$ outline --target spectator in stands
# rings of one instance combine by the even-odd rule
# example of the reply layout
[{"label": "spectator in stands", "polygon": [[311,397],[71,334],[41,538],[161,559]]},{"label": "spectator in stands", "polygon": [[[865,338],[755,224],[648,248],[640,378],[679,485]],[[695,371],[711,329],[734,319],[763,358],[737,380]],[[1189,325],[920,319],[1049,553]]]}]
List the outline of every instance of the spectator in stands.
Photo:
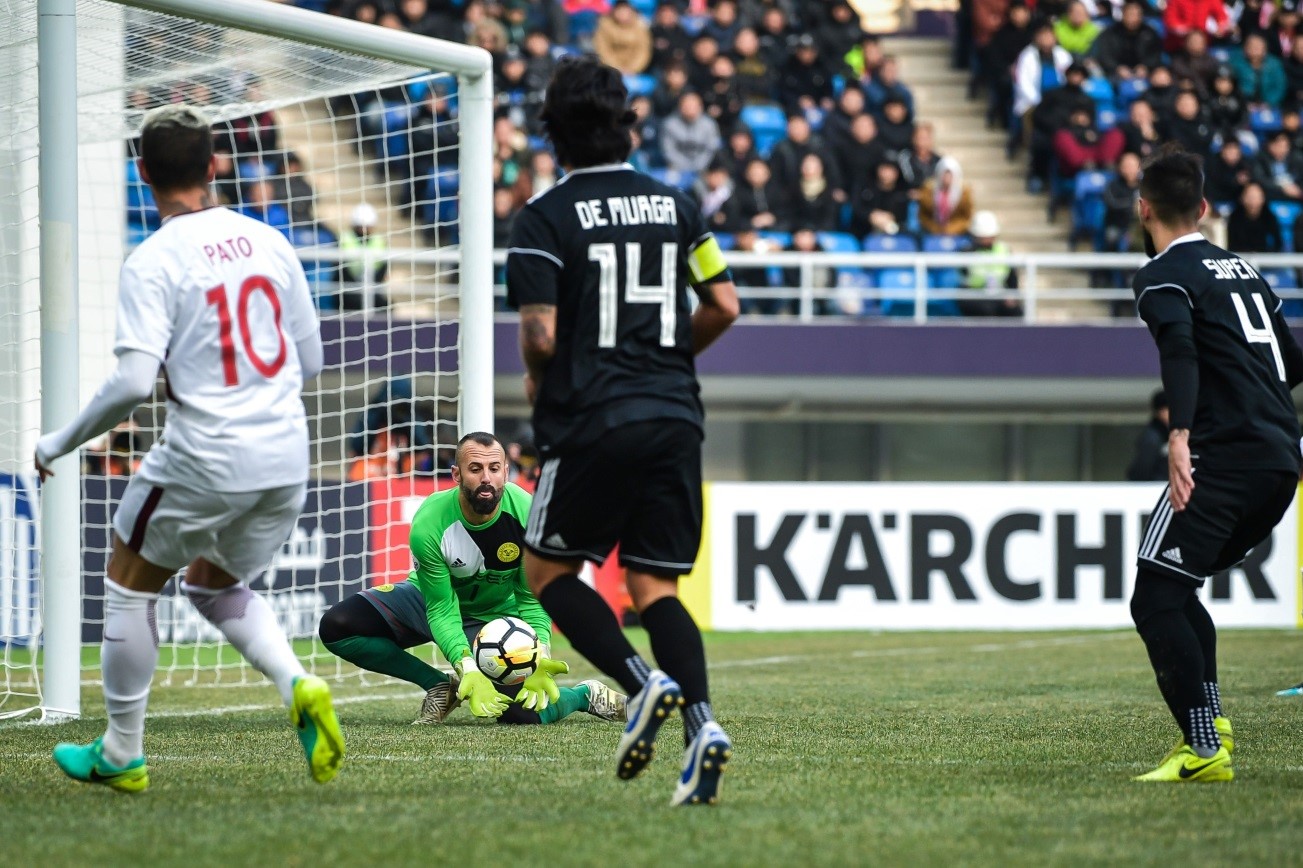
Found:
[{"label": "spectator in stands", "polygon": [[652,65],[654,69],[664,70],[670,62],[685,62],[691,50],[692,38],[682,25],[679,6],[672,0],[662,0],[656,7],[651,28],[653,54]]},{"label": "spectator in stands", "polygon": [[894,96],[889,98],[883,106],[882,115],[878,120],[879,138],[890,159],[897,159],[899,155],[910,147],[914,131],[914,124],[909,115],[908,106],[900,99]]},{"label": "spectator in stands", "polygon": [[1303,201],[1303,156],[1293,150],[1290,135],[1283,129],[1271,134],[1265,146],[1258,156],[1254,168],[1254,180],[1262,189],[1268,201]]},{"label": "spectator in stands", "polygon": [[788,59],[789,52],[790,24],[787,11],[778,6],[767,6],[761,16],[758,34],[761,52],[770,68],[779,76]]},{"label": "spectator in stands", "polygon": [[794,192],[802,177],[801,166],[806,156],[813,153],[819,156],[834,190],[844,190],[840,173],[833,158],[827,150],[822,140],[813,135],[808,121],[803,114],[793,113],[788,118],[786,138],[776,145],[770,155],[774,178],[785,189]]},{"label": "spectator in stands", "polygon": [[1165,124],[1172,116],[1174,112],[1174,103],[1179,90],[1174,83],[1174,78],[1170,68],[1164,65],[1159,65],[1150,73],[1149,86],[1142,98],[1152,106],[1158,123]]},{"label": "spectator in stands", "polygon": [[[1265,34],[1269,32],[1275,3],[1269,4],[1261,0],[1233,0],[1229,5],[1228,14],[1238,24],[1238,38],[1241,43],[1251,34]],[[1269,47],[1271,40],[1267,40]]]},{"label": "spectator in stands", "polygon": [[786,189],[773,180],[769,164],[764,160],[757,158],[747,164],[743,182],[728,201],[726,221],[728,228],[737,233],[749,230],[772,231],[783,231],[787,225],[785,221],[788,211]]},{"label": "spectator in stands", "polygon": [[687,64],[688,78],[688,83],[691,88],[700,92],[709,87],[713,77],[711,70],[712,65],[716,57],[720,54],[718,43],[710,36],[700,33],[693,41]]},{"label": "spectator in stands", "polygon": [[727,146],[716,155],[716,159],[720,160],[725,163],[736,186],[742,182],[747,166],[751,160],[758,158],[753,133],[744,125],[739,125],[729,134]]},{"label": "spectator in stands", "polygon": [[1233,53],[1230,62],[1236,77],[1240,92],[1251,108],[1280,106],[1285,93],[1286,83],[1284,69],[1280,60],[1268,53],[1266,40],[1261,34],[1255,33],[1245,38],[1242,49]]},{"label": "spectator in stands", "polygon": [[539,94],[544,92],[554,70],[556,62],[552,55],[552,44],[546,33],[540,30],[533,30],[524,38],[523,49],[526,61],[525,83],[531,94]]},{"label": "spectator in stands", "polygon": [[[809,287],[815,295],[813,306],[815,315],[827,315],[830,311],[829,299],[819,296],[826,296],[828,289],[833,286],[833,278],[832,269],[816,265],[808,270],[810,280]],[[817,227],[798,224],[792,235],[787,251],[816,255],[825,251],[819,240]],[[788,288],[804,290],[800,267],[783,268],[781,285]],[[799,303],[788,307],[799,307]]]},{"label": "spectator in stands", "polygon": [[914,101],[912,93],[899,79],[899,61],[892,55],[885,55],[877,75],[864,88],[870,110],[880,114],[886,101],[890,98],[896,98],[906,105],[909,117],[913,119]]},{"label": "spectator in stands", "polygon": [[640,74],[649,66],[652,56],[652,38],[650,28],[628,0],[616,0],[608,14],[602,16],[593,37],[593,48],[599,59],[626,75]]},{"label": "spectator in stands", "polygon": [[506,30],[508,41],[511,45],[520,46],[528,32],[529,19],[534,4],[529,0],[501,0],[499,20]]},{"label": "spectator in stands", "polygon": [[1303,105],[1303,34],[1298,34],[1293,39],[1289,54],[1283,59],[1283,68],[1286,78],[1286,94],[1284,98],[1284,103],[1292,105]]},{"label": "spectator in stands", "polygon": [[445,31],[445,23],[430,9],[428,0],[403,0],[399,5],[399,13],[405,29],[410,32],[427,37],[440,38]]},{"label": "spectator in stands", "polygon": [[1300,15],[1297,4],[1299,0],[1279,0],[1276,10],[1276,15],[1271,33],[1272,38],[1269,42],[1269,49],[1273,55],[1280,57],[1288,56],[1292,52],[1294,40],[1299,34]]},{"label": "spectator in stands", "polygon": [[1151,103],[1143,99],[1133,101],[1129,109],[1129,119],[1118,126],[1124,138],[1124,150],[1135,153],[1143,159],[1155,152],[1162,143],[1163,139],[1156,118],[1155,111]]},{"label": "spectator in stands", "polygon": [[500,72],[495,80],[495,93],[496,114],[507,116],[515,127],[541,135],[543,129],[542,124],[538,117],[542,106],[542,94],[530,90],[527,81],[528,63],[522,51],[516,45],[510,45],[503,54]]},{"label": "spectator in stands", "polygon": [[1031,43],[1032,29],[1032,16],[1030,8],[1021,0],[1014,0],[1009,5],[1005,22],[996,32],[981,54],[981,62],[990,91],[986,121],[988,127],[1007,127],[1010,122],[1014,97],[1014,80],[1013,71],[1021,52]]},{"label": "spectator in stands", "polygon": [[710,16],[703,25],[702,32],[714,39],[722,52],[728,52],[732,51],[737,33],[741,29],[735,0],[717,0],[711,5]]},{"label": "spectator in stands", "polygon": [[1107,77],[1114,81],[1146,78],[1149,69],[1161,62],[1163,53],[1162,40],[1158,33],[1145,22],[1145,6],[1142,0],[1127,0],[1123,8],[1121,21],[1110,25],[1099,35],[1094,44],[1094,59]]},{"label": "spectator in stands", "polygon": [[900,167],[902,183],[909,189],[919,188],[930,178],[934,176],[937,165],[941,157],[934,149],[934,128],[930,122],[921,122],[915,127],[910,148],[900,154],[897,161]]},{"label": "spectator in stands", "polygon": [[509,43],[506,28],[496,19],[486,17],[474,25],[470,35],[470,43],[487,51],[494,56],[495,60],[499,59]]},{"label": "spectator in stands", "polygon": [[716,121],[722,131],[729,132],[737,125],[743,102],[739,86],[735,77],[735,66],[732,59],[726,55],[719,55],[712,64],[713,79],[709,89],[702,94],[707,115]]},{"label": "spectator in stands", "polygon": [[500,116],[494,122],[492,131],[493,139],[493,156],[501,167],[498,183],[513,190],[518,208],[532,195],[532,186],[528,174],[529,151],[527,137],[508,117]]},{"label": "spectator in stands", "polygon": [[1100,34],[1100,28],[1092,21],[1084,3],[1079,0],[1075,0],[1067,7],[1067,12],[1054,23],[1053,30],[1058,44],[1078,59],[1086,57]]},{"label": "spectator in stands", "polygon": [[[232,151],[239,157],[264,154],[277,150],[279,138],[277,125],[274,114],[270,109],[261,109],[252,114],[229,122]],[[265,102],[261,79],[254,74],[246,74],[242,99],[247,104],[257,107]]]},{"label": "spectator in stands", "polygon": [[240,185],[236,163],[229,144],[223,135],[221,142],[214,145],[213,155],[215,163],[215,174],[212,186],[219,201],[226,206],[238,207],[241,203]]},{"label": "spectator in stands", "polygon": [[379,290],[386,280],[389,269],[386,239],[377,231],[378,215],[374,207],[364,202],[352,210],[349,227],[339,234],[342,286],[340,294],[340,309],[345,310],[362,310],[366,308],[365,292],[368,286],[373,294],[371,299],[373,308],[385,308],[389,301]]},{"label": "spectator in stands", "polygon": [[677,112],[665,119],[660,128],[660,144],[667,168],[675,171],[697,173],[704,170],[722,143],[719,128],[714,120],[705,114],[702,99],[696,92],[686,91],[680,98]]},{"label": "spectator in stands", "polygon": [[1112,166],[1122,153],[1124,142],[1123,134],[1116,128],[1101,132],[1097,125],[1093,106],[1075,108],[1070,116],[1067,127],[1058,131],[1054,136],[1053,145],[1059,173],[1062,177],[1070,177],[1083,170],[1092,170]]},{"label": "spectator in stands", "polygon": [[1188,152],[1199,154],[1209,154],[1215,133],[1195,91],[1183,91],[1177,95],[1174,107],[1174,116],[1167,126],[1167,137],[1172,140],[1181,143]]},{"label": "spectator in stands", "polygon": [[1224,141],[1220,151],[1207,161],[1205,171],[1205,195],[1208,200],[1216,205],[1225,205],[1236,202],[1240,199],[1243,189],[1252,179],[1252,168],[1244,157],[1240,142],[1233,137]]},{"label": "spectator in stands", "polygon": [[[735,285],[747,289],[766,289],[770,287],[769,270],[763,266],[753,266],[735,262],[731,267]],[[735,250],[740,253],[765,253],[774,252],[775,246],[771,241],[761,238],[755,230],[750,228],[744,228],[737,231],[735,238]],[[791,309],[783,300],[775,298],[748,298],[744,295],[740,303],[741,313],[748,314],[772,315],[787,312]]]},{"label": "spectator in stands", "polygon": [[315,193],[305,171],[299,156],[293,152],[285,152],[281,159],[278,173],[280,182],[274,196],[286,203],[289,210],[291,223],[297,226],[310,226],[316,223],[315,210]]},{"label": "spectator in stands", "polygon": [[834,109],[825,115],[821,132],[830,150],[836,155],[841,166],[845,166],[843,151],[849,147],[852,140],[851,127],[855,119],[865,113],[865,94],[860,88],[848,87],[841,94]]},{"label": "spectator in stands", "polygon": [[1064,85],[1049,90],[1032,112],[1029,142],[1030,161],[1029,168],[1029,190],[1038,191],[1048,179],[1051,159],[1055,151],[1055,140],[1058,134],[1067,129],[1074,112],[1085,111],[1093,119],[1095,110],[1094,100],[1082,89],[1088,73],[1084,65],[1074,62],[1064,71]]},{"label": "spectator in stands", "polygon": [[878,164],[888,159],[886,150],[878,139],[876,123],[871,115],[866,113],[857,116],[852,122],[849,141],[835,152],[844,188],[852,199],[858,196],[865,185],[872,184]]},{"label": "spectator in stands", "polygon": [[536,196],[547,191],[560,180],[554,156],[547,150],[537,150],[530,156],[531,196]]},{"label": "spectator in stands", "polygon": [[970,186],[963,182],[962,171],[957,161],[944,156],[938,163],[933,177],[919,190],[919,221],[924,233],[936,235],[964,235],[968,233],[973,213],[973,199]]},{"label": "spectator in stands", "polygon": [[877,233],[896,235],[908,225],[908,213],[912,201],[909,190],[901,183],[899,167],[895,162],[883,161],[876,166],[875,182],[862,187],[859,194],[852,202],[852,231],[859,236]]},{"label": "spectator in stands", "polygon": [[809,153],[801,160],[799,185],[789,202],[790,220],[794,225],[813,227],[819,231],[833,231],[836,227],[839,204],[825,172],[824,160],[816,153]]},{"label": "spectator in stands", "polygon": [[1213,81],[1221,67],[1220,62],[1208,52],[1208,35],[1203,30],[1193,30],[1185,37],[1184,50],[1173,55],[1171,67],[1173,76],[1178,79],[1187,79],[1193,82],[1201,98],[1206,98],[1211,92]]},{"label": "spectator in stands", "polygon": [[[1007,264],[993,262],[973,264],[965,270],[963,287],[989,296],[985,298],[961,297],[956,303],[964,316],[988,316],[1017,317],[1023,314],[1022,303],[1018,298],[999,298],[989,297],[1020,288],[1016,271]],[[982,210],[973,215],[971,226],[973,252],[992,257],[1007,256],[1010,252],[1009,245],[999,240],[1000,226],[997,216],[989,210]]]},{"label": "spectator in stands", "polygon": [[241,213],[267,224],[288,236],[290,227],[289,211],[282,202],[276,200],[274,187],[268,178],[262,177],[246,183]]},{"label": "spectator in stands", "polygon": [[865,33],[860,23],[858,14],[849,4],[840,0],[835,0],[831,4],[824,6],[819,15],[819,20],[814,29],[814,34],[822,52],[826,56],[841,59],[846,57],[864,37]]},{"label": "spectator in stands", "polygon": [[812,34],[804,33],[797,38],[790,57],[783,66],[778,87],[780,100],[789,112],[804,111],[819,108],[828,109],[832,108],[833,88],[833,76],[824,62],[820,59],[818,46]]},{"label": "spectator in stands", "polygon": [[511,188],[497,185],[494,189],[492,202],[493,212],[493,247],[498,250],[505,250],[509,245],[509,240],[517,207],[516,197]]},{"label": "spectator in stands", "polygon": [[1267,207],[1267,198],[1261,186],[1256,182],[1251,182],[1245,186],[1238,203],[1230,215],[1227,222],[1228,248],[1238,253],[1252,253],[1256,252],[1271,253],[1281,252],[1282,246],[1281,229],[1276,215]]},{"label": "spectator in stands", "polygon": [[734,193],[734,184],[730,176],[727,165],[723,160],[715,158],[693,186],[693,193],[698,202],[702,215],[710,227],[721,230],[727,225],[729,212],[728,204]]},{"label": "spectator in stands", "polygon": [[1233,27],[1222,0],[1168,0],[1162,16],[1166,30],[1165,47],[1170,53],[1178,51],[1189,33],[1196,30],[1204,32],[1211,37],[1218,38],[1229,36]]},{"label": "spectator in stands", "polygon": [[1116,176],[1105,186],[1102,196],[1105,208],[1104,227],[1104,250],[1110,252],[1123,252],[1132,248],[1133,229],[1136,223],[1135,203],[1139,195],[1139,187],[1141,160],[1137,154],[1130,152],[1123,154],[1118,162]]},{"label": "spectator in stands", "polygon": [[737,85],[744,104],[749,105],[773,102],[775,96],[775,70],[771,67],[761,51],[759,41],[754,29],[744,28],[738,32],[734,45],[735,73]]},{"label": "spectator in stands", "polygon": [[1019,55],[1015,65],[1013,110],[1016,119],[1022,119],[1011,129],[1010,148],[1011,152],[1016,149],[1017,142],[1023,135],[1024,126],[1030,126],[1028,116],[1041,102],[1044,95],[1061,86],[1067,69],[1073,62],[1071,54],[1058,44],[1051,24],[1043,21],[1034,28],[1031,42]]},{"label": "spectator in stands", "polygon": [[1281,129],[1289,135],[1292,149],[1303,150],[1303,130],[1301,126],[1303,120],[1297,107],[1287,105],[1280,113]]},{"label": "spectator in stands", "polygon": [[430,473],[434,471],[433,441],[433,422],[425,405],[414,400],[411,379],[399,377],[385,382],[372,394],[366,411],[353,427],[347,442],[347,452],[351,461],[347,478],[356,481],[414,472]]},{"label": "spectator in stands", "polygon": [[677,61],[672,61],[663,71],[659,81],[652,95],[652,109],[656,119],[664,119],[675,111],[683,94],[690,89],[686,65]]},{"label": "spectator in stands", "polygon": [[1160,389],[1153,393],[1151,400],[1151,417],[1145,428],[1137,439],[1133,456],[1126,473],[1127,480],[1132,482],[1167,481],[1169,477],[1168,441],[1169,437],[1169,407],[1165,392]]}]

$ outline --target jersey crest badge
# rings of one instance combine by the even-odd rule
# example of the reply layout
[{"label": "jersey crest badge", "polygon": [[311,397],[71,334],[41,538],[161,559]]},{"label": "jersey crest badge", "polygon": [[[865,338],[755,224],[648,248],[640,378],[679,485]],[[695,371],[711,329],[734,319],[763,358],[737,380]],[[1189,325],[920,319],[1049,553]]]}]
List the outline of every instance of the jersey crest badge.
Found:
[{"label": "jersey crest badge", "polygon": [[509,563],[518,559],[520,555],[520,549],[515,543],[507,542],[501,545],[497,551],[497,557],[500,562],[505,563]]}]

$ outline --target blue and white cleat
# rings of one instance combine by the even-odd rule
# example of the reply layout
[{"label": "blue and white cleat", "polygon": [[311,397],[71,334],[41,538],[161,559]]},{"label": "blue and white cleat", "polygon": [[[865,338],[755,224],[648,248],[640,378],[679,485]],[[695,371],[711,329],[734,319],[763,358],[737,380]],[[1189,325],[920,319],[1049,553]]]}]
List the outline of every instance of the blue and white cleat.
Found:
[{"label": "blue and white cleat", "polygon": [[616,771],[619,779],[630,780],[637,776],[653,758],[655,738],[661,726],[683,702],[681,690],[678,684],[661,670],[652,670],[644,687],[638,694],[627,701],[627,723],[617,748]]},{"label": "blue and white cleat", "polygon": [[672,806],[703,804],[713,805],[718,802],[721,775],[732,755],[732,742],[716,721],[708,721],[685,751],[683,769],[671,802]]},{"label": "blue and white cleat", "polygon": [[1303,683],[1294,686],[1277,692],[1275,696],[1284,697],[1303,696]]},{"label": "blue and white cleat", "polygon": [[53,749],[53,759],[62,771],[69,777],[80,782],[104,785],[121,792],[138,793],[149,787],[149,780],[146,762],[143,755],[122,767],[114,766],[102,754],[102,737],[86,745],[60,743]]}]

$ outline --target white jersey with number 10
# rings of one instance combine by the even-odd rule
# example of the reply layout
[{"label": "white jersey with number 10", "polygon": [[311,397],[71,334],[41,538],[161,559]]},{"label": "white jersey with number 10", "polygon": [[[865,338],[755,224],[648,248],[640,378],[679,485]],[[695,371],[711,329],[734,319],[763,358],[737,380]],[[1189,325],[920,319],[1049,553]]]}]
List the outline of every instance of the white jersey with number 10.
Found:
[{"label": "white jersey with number 10", "polygon": [[168,398],[166,423],[162,439],[149,451],[139,473],[158,486],[174,482],[228,493],[261,490],[307,481],[309,468],[308,433],[302,399],[303,373],[296,344],[316,339],[317,319],[303,269],[288,241],[273,228],[220,206],[171,218],[127,258],[121,274],[115,353],[140,349],[163,362]]}]

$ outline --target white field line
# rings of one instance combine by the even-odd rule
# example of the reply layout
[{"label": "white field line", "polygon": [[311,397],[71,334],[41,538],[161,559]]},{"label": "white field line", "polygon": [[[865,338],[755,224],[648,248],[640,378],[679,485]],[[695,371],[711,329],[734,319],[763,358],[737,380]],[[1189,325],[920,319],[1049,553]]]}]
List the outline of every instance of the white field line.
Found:
[{"label": "white field line", "polygon": [[[541,755],[470,753],[465,754],[435,753],[418,756],[387,754],[350,754],[346,758],[347,765],[359,762],[405,762],[426,763],[432,761],[463,762],[512,762],[517,763],[562,762],[561,758]],[[229,762],[229,756],[177,755],[159,755],[149,754],[149,762],[162,762],[180,764],[208,764]],[[0,754],[7,759],[17,760],[42,761],[51,759],[49,752],[25,752],[14,754]]]}]

